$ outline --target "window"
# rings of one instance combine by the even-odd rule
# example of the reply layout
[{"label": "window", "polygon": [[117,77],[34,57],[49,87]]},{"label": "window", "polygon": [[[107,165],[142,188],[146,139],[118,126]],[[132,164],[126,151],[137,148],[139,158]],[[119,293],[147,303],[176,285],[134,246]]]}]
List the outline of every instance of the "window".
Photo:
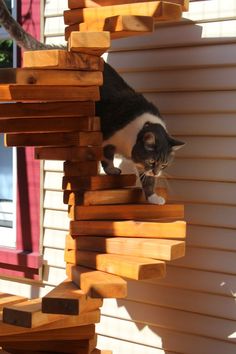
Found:
[{"label": "window", "polygon": [[[42,259],[40,255],[39,237],[40,233],[40,163],[34,159],[34,149],[30,148],[4,148],[4,136],[0,133],[0,277],[5,276],[29,278],[38,280],[40,276],[40,268],[42,264]],[[40,31],[39,24],[35,25],[35,12],[39,17],[40,5],[39,1],[33,2],[30,0],[19,1],[13,0],[4,0],[15,18],[17,13],[16,8],[16,3],[19,7],[20,19],[25,19],[25,26],[27,26],[27,31],[39,34]],[[0,26],[0,68],[17,66],[17,50],[16,46],[11,40],[6,32]]]}]

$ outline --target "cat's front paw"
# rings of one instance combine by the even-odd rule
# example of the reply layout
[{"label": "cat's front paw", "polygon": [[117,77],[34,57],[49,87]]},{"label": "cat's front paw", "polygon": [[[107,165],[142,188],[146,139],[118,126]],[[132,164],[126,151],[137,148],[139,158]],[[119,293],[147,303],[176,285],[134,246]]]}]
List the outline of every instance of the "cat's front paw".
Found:
[{"label": "cat's front paw", "polygon": [[151,204],[164,205],[166,201],[165,200],[163,197],[159,196],[158,195],[154,193],[155,194],[153,194],[147,198],[148,202]]},{"label": "cat's front paw", "polygon": [[109,166],[104,169],[106,173],[106,174],[111,175],[119,175],[121,174],[121,170],[119,168],[112,166],[114,167]]}]

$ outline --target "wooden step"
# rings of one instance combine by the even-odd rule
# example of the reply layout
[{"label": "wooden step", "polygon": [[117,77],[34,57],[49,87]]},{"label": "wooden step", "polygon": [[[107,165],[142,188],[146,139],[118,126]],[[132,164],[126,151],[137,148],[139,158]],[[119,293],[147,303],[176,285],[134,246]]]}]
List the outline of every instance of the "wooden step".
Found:
[{"label": "wooden step", "polygon": [[67,235],[66,240],[66,250],[78,250],[93,251],[103,253],[107,253],[125,255],[129,255],[133,256],[151,258],[169,261],[185,256],[185,242],[181,241],[160,239],[125,238],[115,237],[105,238],[107,237],[88,236],[73,238],[69,235]]},{"label": "wooden step", "polygon": [[72,191],[81,190],[79,191],[86,190],[92,190],[92,191],[104,189],[126,187],[135,185],[136,181],[136,175],[132,174],[126,174],[122,175],[106,175],[88,176],[82,177],[84,176],[73,176],[69,177],[65,176],[63,177],[62,188],[65,190],[74,190]]},{"label": "wooden step", "polygon": [[51,50],[29,51],[25,51],[23,54],[23,66],[26,68],[43,68],[45,69],[50,68],[63,70],[80,70],[99,71],[103,71],[104,67],[104,63],[103,59],[97,56],[87,54],[83,53],[79,53],[69,52],[65,50],[55,49],[49,49]]},{"label": "wooden step", "polygon": [[101,147],[38,147],[40,148],[35,148],[35,158],[37,159],[50,160],[65,160],[86,161],[97,161],[101,160],[103,155],[103,151]]},{"label": "wooden step", "polygon": [[65,252],[65,261],[67,262],[76,264],[82,266],[91,268],[102,271],[120,276],[125,277],[136,280],[140,280],[156,278],[164,278],[166,271],[165,262],[148,258],[131,256],[126,256],[114,254],[103,254],[95,252],[83,251],[78,251],[70,250]]},{"label": "wooden step", "polygon": [[79,69],[75,70],[59,70],[41,69],[19,68],[5,68],[0,70],[0,84],[6,84],[33,85],[59,85],[66,86],[70,85],[81,86],[101,86],[103,82],[103,75],[101,71],[80,71]]},{"label": "wooden step", "polygon": [[162,221],[159,222],[141,221],[78,221],[70,221],[70,232],[72,236],[95,236],[108,236],[131,237],[138,237],[173,239],[185,239],[186,235],[186,221],[176,221],[172,222]]},{"label": "wooden step", "polygon": [[126,297],[127,293],[127,282],[118,276],[103,272],[83,267],[67,264],[67,274],[72,281],[76,284],[88,295],[92,298],[122,298]]},{"label": "wooden step", "polygon": [[[113,6],[125,4],[141,3],[145,1],[143,0],[68,0],[68,6],[70,9],[83,8],[91,8],[105,6]],[[171,3],[180,4],[182,7],[183,11],[187,11],[189,6],[189,0],[169,0],[167,1]],[[154,1],[152,0],[145,0],[146,3]]]},{"label": "wooden step", "polygon": [[[63,169],[65,177],[78,176],[93,176],[98,174],[98,162],[96,161],[87,161],[86,164],[82,162],[72,161],[65,161],[63,165]],[[99,138],[100,137],[100,133],[95,132],[93,133],[88,133],[82,138],[82,132],[81,134],[81,138],[84,143],[88,141],[87,138],[87,134],[98,134]]]},{"label": "wooden step", "polygon": [[109,49],[111,44],[110,39],[110,33],[107,31],[100,31],[98,32],[71,32],[69,37],[68,40],[68,45],[69,51],[76,52],[86,53],[100,56],[104,53]]},{"label": "wooden step", "polygon": [[26,298],[21,296],[14,295],[5,293],[0,293],[0,310],[1,312],[4,306],[13,305],[21,302],[26,301]]},{"label": "wooden step", "polygon": [[184,217],[184,209],[183,205],[175,204],[156,205],[138,204],[128,204],[124,205],[100,205],[92,206],[94,205],[86,206],[71,206],[69,210],[69,217],[73,220],[137,220],[141,221],[144,220],[156,220],[166,218],[173,218],[178,219]]},{"label": "wooden step", "polygon": [[49,85],[28,85],[6,84],[2,84],[0,87],[0,101],[6,102],[7,101],[19,102],[42,101],[62,101],[60,100],[69,101],[97,101],[100,99],[99,88],[98,86],[89,86],[85,87],[64,85],[65,86]]},{"label": "wooden step", "polygon": [[57,286],[45,296],[42,299],[42,312],[45,313],[57,314],[78,315],[84,312],[94,311],[102,306],[102,299],[93,299],[87,296],[87,294],[83,290],[79,289],[77,285],[68,280],[66,280]]},{"label": "wooden step", "polygon": [[99,132],[81,132],[56,132],[50,133],[44,132],[44,133],[8,134],[5,135],[5,146],[14,146],[18,147],[23,146],[47,146],[45,147],[52,146],[80,146],[78,147],[85,146],[101,146],[102,142],[102,134]]}]

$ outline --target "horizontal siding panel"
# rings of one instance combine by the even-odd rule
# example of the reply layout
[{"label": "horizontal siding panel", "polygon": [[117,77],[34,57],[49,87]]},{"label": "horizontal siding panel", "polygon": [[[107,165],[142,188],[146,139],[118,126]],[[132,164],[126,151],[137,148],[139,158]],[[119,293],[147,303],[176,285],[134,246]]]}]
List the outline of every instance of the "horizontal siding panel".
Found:
[{"label": "horizontal siding panel", "polygon": [[[142,343],[156,348],[146,347],[144,352],[137,352],[141,354],[148,353],[150,349],[152,354],[153,353],[157,354],[162,353],[160,347],[164,348],[163,354],[170,353],[170,351],[174,353],[209,354],[214,352],[214,354],[220,354],[224,353],[231,354],[235,353],[235,344],[227,344],[222,341],[196,336],[173,331],[164,328],[151,326],[135,326],[135,324],[129,321],[120,319],[116,319],[106,316],[101,316],[101,322],[96,327],[96,332],[99,334],[98,339],[98,344],[103,344],[105,349],[105,343],[109,348],[113,349],[113,354],[118,354],[137,353],[136,348],[135,351],[125,350],[119,350],[120,348],[118,344],[114,347],[113,340],[109,342],[109,338],[116,336],[120,338],[119,343],[129,344],[125,341],[131,341],[137,343]],[[137,329],[142,327],[141,332]],[[102,339],[100,335],[104,336]]]},{"label": "horizontal siding panel", "polygon": [[166,308],[159,306],[155,306],[143,303],[141,307],[139,302],[133,302],[126,299],[123,300],[107,299],[102,308],[102,314],[107,316],[116,317],[123,319],[136,321],[140,329],[146,325],[155,325],[170,329],[178,329],[178,331],[188,333],[194,335],[198,335],[214,339],[227,340],[232,343],[236,343],[236,338],[229,337],[235,332],[235,321],[217,318],[205,315]]},{"label": "horizontal siding panel", "polygon": [[45,18],[44,29],[44,35],[46,36],[50,36],[55,34],[59,35],[64,36],[64,27],[65,29],[64,21],[63,17],[59,16],[57,17],[53,17]]},{"label": "horizontal siding panel", "polygon": [[63,172],[63,165],[64,161],[60,161],[46,160],[44,162],[44,170],[46,171],[59,172]]},{"label": "horizontal siding panel", "polygon": [[55,248],[64,250],[65,248],[65,241],[67,233],[66,231],[56,230],[48,229],[44,229],[43,240],[43,246],[49,248]]},{"label": "horizontal siding panel", "polygon": [[212,90],[216,91],[225,90],[236,90],[236,67],[226,67],[221,69],[217,68],[187,69],[182,69],[167,71],[140,72],[128,73],[123,73],[123,78],[133,87],[138,91],[153,90],[157,92],[184,91],[207,91]]},{"label": "horizontal siding panel", "polygon": [[231,136],[236,135],[236,118],[235,114],[231,114],[227,113],[223,114],[202,114],[194,115],[196,114],[184,115],[168,115],[164,117],[167,127],[169,131],[172,135],[191,135],[214,136]]},{"label": "horizontal siding panel", "polygon": [[52,210],[48,210],[47,208],[44,212],[43,225],[45,228],[49,228],[63,230],[69,231],[69,222],[68,213],[64,211]]},{"label": "horizontal siding panel", "polygon": [[44,265],[43,278],[44,285],[45,284],[55,287],[60,283],[67,278],[65,269],[63,267],[59,268],[60,267],[55,267],[47,265]]},{"label": "horizontal siding panel", "polygon": [[222,0],[213,0],[209,1],[201,1],[201,3],[195,2],[190,2],[189,11],[189,12],[184,13],[184,17],[189,19],[193,21],[196,20],[206,20],[204,19],[210,20],[215,19],[219,20],[223,19],[232,18],[236,16],[236,4],[234,0],[220,1]]},{"label": "horizontal siding panel", "polygon": [[67,10],[68,8],[67,3],[68,5],[68,1],[64,0],[57,1],[53,0],[48,0],[45,2],[44,11],[44,15],[45,17],[59,15],[63,15],[64,10]]},{"label": "horizontal siding panel", "polygon": [[54,249],[49,248],[45,247],[44,250],[44,260],[48,266],[64,268],[66,264],[64,260],[64,250]]},{"label": "horizontal siding panel", "polygon": [[201,158],[194,159],[186,158],[182,158],[177,155],[174,160],[166,170],[167,175],[172,177],[181,179],[215,181],[236,182],[236,165],[235,160],[215,159],[214,160],[205,158],[201,159]]},{"label": "horizontal siding panel", "polygon": [[44,202],[43,204],[44,208],[51,209],[62,210],[67,211],[68,209],[68,205],[63,204],[63,192],[59,191],[60,192],[56,191],[46,190],[44,194]]},{"label": "horizontal siding panel", "polygon": [[203,292],[210,293],[232,297],[232,295],[236,296],[236,278],[234,275],[224,274],[226,273],[209,272],[206,270],[197,270],[191,269],[181,268],[171,265],[167,265],[167,274],[165,278],[160,280],[156,279],[153,279],[147,282],[155,283],[167,286],[170,288],[170,292],[173,287],[181,289],[186,289],[193,290],[197,292]]},{"label": "horizontal siding panel", "polygon": [[63,173],[61,172],[55,172],[47,171],[45,172],[44,181],[44,189],[57,190],[62,190],[62,183]]},{"label": "horizontal siding panel", "polygon": [[168,196],[173,200],[180,202],[187,202],[204,203],[208,203],[222,204],[227,204],[236,206],[236,189],[234,183],[205,182],[199,181],[177,180],[169,180]]}]

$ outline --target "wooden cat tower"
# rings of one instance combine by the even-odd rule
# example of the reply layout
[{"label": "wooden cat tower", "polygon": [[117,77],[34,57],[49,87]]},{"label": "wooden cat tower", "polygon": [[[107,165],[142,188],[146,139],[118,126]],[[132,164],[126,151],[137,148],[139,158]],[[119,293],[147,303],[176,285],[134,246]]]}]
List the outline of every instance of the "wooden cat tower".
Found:
[{"label": "wooden cat tower", "polygon": [[5,135],[5,146],[35,146],[35,159],[64,160],[64,174],[62,185],[64,192],[64,201],[69,207],[70,227],[65,246],[65,256],[68,278],[43,298],[30,300],[17,296],[4,294],[0,295],[0,310],[2,314],[0,325],[0,346],[8,352],[19,354],[53,353],[108,354],[112,352],[96,349],[95,323],[99,322],[102,298],[124,298],[127,293],[127,284],[125,278],[139,280],[165,277],[166,262],[184,256],[185,248],[185,227],[183,206],[174,204],[158,205],[145,204],[141,189],[135,187],[136,175],[109,176],[98,174],[98,164],[102,157],[102,137],[99,118],[95,116],[95,101],[99,100],[99,88],[103,80],[103,61],[100,56],[110,48],[110,39],[126,37],[151,32],[155,22],[180,19],[183,11],[188,9],[188,0],[157,1],[107,0],[69,0],[68,4],[70,9],[64,12],[66,28],[65,33],[68,40],[68,51],[60,50],[52,50],[24,52],[24,67],[20,69],[1,69],[0,101],[4,102],[8,101],[14,104],[2,103],[0,109],[0,129]]}]

